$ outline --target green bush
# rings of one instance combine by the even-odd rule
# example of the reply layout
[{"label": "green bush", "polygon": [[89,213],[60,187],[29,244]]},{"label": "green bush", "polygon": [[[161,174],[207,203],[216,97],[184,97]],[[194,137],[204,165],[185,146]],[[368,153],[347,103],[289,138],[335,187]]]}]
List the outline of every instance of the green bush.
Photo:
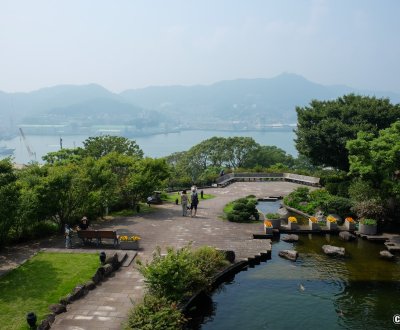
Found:
[{"label": "green bush", "polygon": [[210,285],[213,277],[217,272],[227,266],[229,263],[225,258],[222,252],[218,251],[212,247],[205,246],[193,251],[194,262],[200,270],[200,271],[203,276],[207,281]]},{"label": "green bush", "polygon": [[164,297],[150,295],[146,295],[143,302],[135,307],[131,312],[128,318],[126,329],[151,330],[173,330],[182,329],[186,320],[182,314],[177,308],[176,304],[169,301]]},{"label": "green bush", "polygon": [[166,255],[162,256],[160,247],[153,255],[153,260],[145,265],[139,263],[139,270],[145,278],[146,283],[151,294],[166,298],[171,301],[181,301],[185,296],[189,296],[202,287],[207,284],[207,279],[203,276],[188,246],[178,250],[169,247]]},{"label": "green bush", "polygon": [[281,218],[281,215],[277,213],[267,213],[266,216],[267,219],[277,219]]},{"label": "green bush", "polygon": [[324,202],[321,206],[322,211],[327,214],[331,213],[335,213],[344,218],[347,216],[352,215],[351,209],[352,205],[352,203],[350,199],[344,197],[334,196],[330,196],[329,199]]},{"label": "green bush", "polygon": [[259,220],[259,214],[256,208],[257,202],[254,198],[240,198],[231,203],[232,207],[227,211],[228,208],[224,208],[226,215],[227,219],[232,222],[250,222],[253,220]]},{"label": "green bush", "polygon": [[342,217],[345,217],[351,214],[352,203],[350,199],[343,197],[332,195],[325,189],[318,189],[310,192],[308,188],[301,187],[297,189],[285,197],[284,201],[286,205],[292,207],[309,214],[314,214],[318,209],[322,210],[325,214],[334,213],[338,214]]}]

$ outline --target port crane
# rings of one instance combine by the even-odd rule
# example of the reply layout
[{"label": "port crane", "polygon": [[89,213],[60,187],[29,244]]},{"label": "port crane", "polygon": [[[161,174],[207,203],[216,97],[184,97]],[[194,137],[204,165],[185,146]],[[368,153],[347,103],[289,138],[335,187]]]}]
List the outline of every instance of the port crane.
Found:
[{"label": "port crane", "polygon": [[19,130],[22,138],[24,142],[26,148],[28,152],[30,158],[34,158],[32,159],[36,160],[36,153],[32,151],[32,150],[23,131],[21,127],[20,126]]}]

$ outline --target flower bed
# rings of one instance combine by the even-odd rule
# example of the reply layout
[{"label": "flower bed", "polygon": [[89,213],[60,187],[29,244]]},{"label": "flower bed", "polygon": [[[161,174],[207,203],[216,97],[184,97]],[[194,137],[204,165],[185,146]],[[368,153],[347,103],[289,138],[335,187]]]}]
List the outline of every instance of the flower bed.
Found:
[{"label": "flower bed", "polygon": [[360,234],[371,235],[376,235],[377,231],[377,221],[373,219],[362,219],[359,224],[359,232]]},{"label": "flower bed", "polygon": [[273,233],[273,225],[271,221],[267,220],[265,220],[264,223],[264,228],[265,234],[269,235]]},{"label": "flower bed", "polygon": [[326,225],[329,230],[336,230],[337,228],[337,222],[336,218],[335,218],[332,216],[328,216],[326,220]]},{"label": "flower bed", "polygon": [[122,250],[138,250],[139,248],[139,242],[141,238],[140,237],[135,235],[131,236],[123,235],[125,236],[120,236],[119,241],[120,239],[119,245]]},{"label": "flower bed", "polygon": [[290,216],[288,219],[288,228],[292,230],[294,230],[298,229],[298,225],[297,218],[293,216]]},{"label": "flower bed", "polygon": [[318,223],[318,219],[315,217],[310,217],[309,220],[309,226],[310,230],[319,230],[320,228]]},{"label": "flower bed", "polygon": [[353,218],[351,217],[346,217],[345,220],[345,228],[349,231],[354,231],[355,229],[355,224],[356,224]]}]

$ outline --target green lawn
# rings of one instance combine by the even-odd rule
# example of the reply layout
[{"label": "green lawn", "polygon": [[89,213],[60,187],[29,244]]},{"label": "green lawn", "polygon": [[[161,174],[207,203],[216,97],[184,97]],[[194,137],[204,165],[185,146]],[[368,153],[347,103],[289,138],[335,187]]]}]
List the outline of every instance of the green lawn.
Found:
[{"label": "green lawn", "polygon": [[51,253],[45,253],[41,252],[19,267],[0,277],[0,329],[29,329],[26,322],[26,314],[31,311],[35,312],[38,317],[38,324],[49,313],[48,306],[54,303],[58,303],[60,298],[66,296],[76,285],[85,283],[93,276],[99,264],[98,254]]},{"label": "green lawn", "polygon": [[[161,197],[162,197],[162,200],[168,202],[175,203],[176,198],[178,198],[180,204],[180,195],[181,191],[177,192],[169,193],[163,193]],[[209,194],[203,194],[203,200],[211,199],[215,197],[215,195]],[[198,196],[200,201],[202,200],[200,196],[200,192],[198,192]],[[190,193],[188,190],[188,196],[190,199]]]}]

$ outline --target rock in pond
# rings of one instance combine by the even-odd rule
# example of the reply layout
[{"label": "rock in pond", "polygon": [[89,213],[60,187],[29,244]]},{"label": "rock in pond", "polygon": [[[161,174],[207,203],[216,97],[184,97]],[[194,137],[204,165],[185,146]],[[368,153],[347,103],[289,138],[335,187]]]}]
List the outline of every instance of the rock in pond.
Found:
[{"label": "rock in pond", "polygon": [[388,251],[386,250],[382,250],[384,251],[380,251],[380,257],[384,259],[388,259],[390,260],[394,258],[394,255]]},{"label": "rock in pond", "polygon": [[343,240],[346,241],[351,241],[356,239],[356,236],[347,231],[342,231],[339,233],[339,237]]},{"label": "rock in pond", "polygon": [[294,261],[296,261],[298,256],[298,252],[294,250],[281,250],[283,251],[279,251],[279,256],[286,259]]},{"label": "rock in pond", "polygon": [[335,256],[344,256],[345,254],[345,248],[341,247],[338,247],[330,245],[323,245],[322,248],[324,252],[326,255]]},{"label": "rock in pond", "polygon": [[289,234],[291,235],[287,235],[281,239],[283,240],[281,241],[290,242],[297,242],[299,240],[299,236],[294,234]]}]

